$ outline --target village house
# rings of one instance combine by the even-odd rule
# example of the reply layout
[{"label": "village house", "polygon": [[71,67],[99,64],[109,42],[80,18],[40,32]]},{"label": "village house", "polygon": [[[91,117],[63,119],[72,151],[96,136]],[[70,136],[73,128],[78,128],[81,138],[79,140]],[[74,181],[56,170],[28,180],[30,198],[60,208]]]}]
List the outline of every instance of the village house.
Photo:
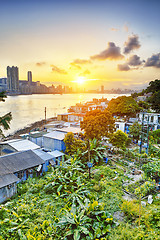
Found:
[{"label": "village house", "polygon": [[0,157],[0,202],[2,202],[6,200],[12,196],[16,193],[16,183],[27,180],[29,176],[30,177],[33,177],[34,173],[37,176],[42,175],[42,173],[46,170],[45,161],[43,160],[31,150],[27,150],[27,151],[20,152],[16,152],[11,154],[5,155]]},{"label": "village house", "polygon": [[14,139],[12,140],[5,141],[0,143],[0,154],[3,155],[15,152],[25,151],[28,150],[32,150],[40,148],[41,147],[36,144],[26,139],[22,140],[23,139]]},{"label": "village house", "polygon": [[82,132],[80,128],[78,127],[65,127],[67,128],[54,129],[56,130],[44,135],[43,138],[43,145],[44,149],[53,151],[56,150],[64,152],[66,147],[65,146],[64,139],[66,134],[70,132],[72,132],[76,138],[79,134],[80,133]]},{"label": "village house", "polygon": [[64,153],[65,149],[65,145],[64,141],[63,141],[65,137],[65,133],[63,132],[55,131],[53,131],[43,136],[43,146],[45,150],[49,150],[54,151],[54,150],[63,151]]},{"label": "village house", "polygon": [[140,112],[142,113],[137,114],[137,118],[140,123],[142,123],[143,117],[143,113],[144,115],[144,124],[149,124],[151,129],[154,130],[160,129],[160,113],[146,113]]},{"label": "village house", "polygon": [[[20,181],[19,180],[18,177],[13,174],[5,174],[5,175],[0,175],[0,203],[1,203],[5,201],[10,198],[17,193],[17,189],[16,182]],[[4,171],[3,173],[4,174]]]}]

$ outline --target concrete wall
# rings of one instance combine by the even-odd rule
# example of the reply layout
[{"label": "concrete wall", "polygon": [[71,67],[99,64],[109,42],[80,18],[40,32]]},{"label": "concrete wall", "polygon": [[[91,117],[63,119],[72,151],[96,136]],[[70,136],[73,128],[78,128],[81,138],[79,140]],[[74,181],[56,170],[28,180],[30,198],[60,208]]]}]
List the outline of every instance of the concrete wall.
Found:
[{"label": "concrete wall", "polygon": [[[8,186],[6,186],[2,188],[0,188],[0,203],[1,203],[12,197],[13,195],[17,193],[17,188],[16,183],[14,183],[12,184]],[[10,188],[8,187],[10,186]]]},{"label": "concrete wall", "polygon": [[54,150],[65,151],[65,145],[63,141],[62,140],[47,138],[49,137],[44,137],[43,140],[44,138],[43,145],[45,149],[48,149],[54,151]]},{"label": "concrete wall", "polygon": [[35,137],[29,137],[29,140],[41,147],[43,147],[43,137],[33,138]]}]

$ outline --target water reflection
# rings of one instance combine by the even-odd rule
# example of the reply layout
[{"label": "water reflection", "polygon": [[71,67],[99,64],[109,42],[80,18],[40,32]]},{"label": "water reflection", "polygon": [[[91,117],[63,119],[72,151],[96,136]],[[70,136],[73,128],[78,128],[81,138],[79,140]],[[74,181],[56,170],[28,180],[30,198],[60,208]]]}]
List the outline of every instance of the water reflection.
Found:
[{"label": "water reflection", "polygon": [[44,119],[46,117],[45,116],[44,110],[46,106],[47,112],[47,118],[54,117],[58,114],[61,113],[66,113],[68,108],[72,105],[75,105],[76,103],[89,101],[93,99],[94,98],[101,98],[103,97],[108,99],[109,100],[120,95],[116,94],[70,94],[58,95],[48,94],[42,95],[38,94],[36,95],[28,95],[12,96],[8,96],[8,97],[5,102],[0,102],[0,116],[4,115],[5,113],[10,112],[12,113],[13,120],[12,120],[10,125],[11,129],[6,132],[5,131],[5,135],[11,134],[19,129],[23,128],[34,122]]}]

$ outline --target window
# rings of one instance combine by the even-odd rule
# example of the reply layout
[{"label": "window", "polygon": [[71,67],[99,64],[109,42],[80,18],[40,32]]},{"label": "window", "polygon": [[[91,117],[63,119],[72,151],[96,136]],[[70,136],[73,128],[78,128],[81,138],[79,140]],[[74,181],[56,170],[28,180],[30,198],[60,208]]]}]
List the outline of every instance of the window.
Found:
[{"label": "window", "polygon": [[9,189],[13,187],[14,186],[13,182],[12,184],[10,184],[6,187]]},{"label": "window", "polygon": [[17,175],[19,179],[22,179],[23,175],[23,172],[22,171],[17,173],[19,174]]},{"label": "window", "polygon": [[154,118],[154,116],[151,116],[151,117],[150,121],[153,122]]}]

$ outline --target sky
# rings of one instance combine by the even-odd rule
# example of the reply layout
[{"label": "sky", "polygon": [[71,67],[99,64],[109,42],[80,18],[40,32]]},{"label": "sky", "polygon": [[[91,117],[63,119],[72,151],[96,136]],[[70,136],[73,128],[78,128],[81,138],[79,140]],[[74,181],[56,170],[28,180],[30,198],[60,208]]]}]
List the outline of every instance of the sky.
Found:
[{"label": "sky", "polygon": [[159,26],[160,20],[160,1],[154,0],[109,0],[24,0],[0,0],[0,77],[6,77],[6,66],[18,66],[19,70],[19,80],[27,80],[27,71],[32,71],[33,81],[38,81],[49,86],[61,84],[70,86],[81,85],[87,89],[98,89],[103,84],[105,89],[122,88],[142,89],[146,87],[148,83],[160,77],[160,30]]}]

